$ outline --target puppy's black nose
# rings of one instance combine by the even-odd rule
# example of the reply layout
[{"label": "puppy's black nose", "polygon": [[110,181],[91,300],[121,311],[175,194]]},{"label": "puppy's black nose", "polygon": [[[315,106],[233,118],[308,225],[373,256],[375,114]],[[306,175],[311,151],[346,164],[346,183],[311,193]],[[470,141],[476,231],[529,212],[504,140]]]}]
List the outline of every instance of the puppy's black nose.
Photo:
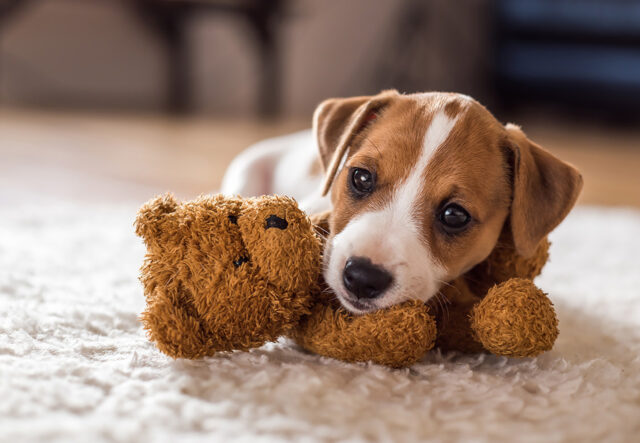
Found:
[{"label": "puppy's black nose", "polygon": [[393,278],[391,274],[379,266],[373,265],[369,259],[362,257],[350,257],[346,263],[343,272],[343,283],[348,291],[358,298],[362,298],[371,299],[379,296],[391,285]]}]

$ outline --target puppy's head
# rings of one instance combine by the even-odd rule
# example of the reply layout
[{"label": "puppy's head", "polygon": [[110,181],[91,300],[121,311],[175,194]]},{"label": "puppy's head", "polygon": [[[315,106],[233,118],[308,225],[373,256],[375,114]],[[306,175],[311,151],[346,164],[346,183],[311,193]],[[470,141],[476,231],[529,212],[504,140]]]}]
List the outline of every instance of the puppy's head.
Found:
[{"label": "puppy's head", "polygon": [[481,105],[467,96],[447,93],[399,94],[395,91],[386,91],[374,96],[327,100],[318,106],[314,115],[314,129],[326,178],[324,193],[331,192],[333,210],[330,221],[330,234],[325,251],[325,278],[345,307],[353,312],[362,313],[386,307],[410,299],[427,300],[436,294],[442,284],[461,275],[486,258],[495,246],[504,224],[508,220],[517,251],[524,256],[531,254],[540,240],[564,218],[573,205],[581,189],[582,179],[577,171],[529,140],[517,126],[503,126]]}]

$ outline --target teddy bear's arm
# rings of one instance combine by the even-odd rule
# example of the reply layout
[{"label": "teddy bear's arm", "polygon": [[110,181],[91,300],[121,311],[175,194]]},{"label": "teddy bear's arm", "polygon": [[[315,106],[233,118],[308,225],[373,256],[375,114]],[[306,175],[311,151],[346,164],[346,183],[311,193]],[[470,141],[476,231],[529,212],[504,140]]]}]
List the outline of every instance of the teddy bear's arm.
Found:
[{"label": "teddy bear's arm", "polygon": [[553,305],[544,292],[537,288],[530,279],[513,278],[491,288],[485,298],[473,307],[470,314],[470,325],[477,340],[482,343],[483,347],[494,354],[513,357],[531,357],[551,349],[558,335],[558,322]]},{"label": "teddy bear's arm", "polygon": [[372,361],[376,363],[394,367],[405,367],[414,363],[433,347],[436,333],[435,321],[429,311],[429,307],[421,302],[409,302],[365,315],[356,316],[349,313],[341,307],[320,303],[315,305],[310,315],[304,318],[299,327],[292,335],[299,345],[311,352],[345,361],[354,362]]},{"label": "teddy bear's arm", "polygon": [[146,310],[141,314],[141,320],[150,340],[156,343],[159,350],[173,358],[184,358],[195,359],[215,354],[215,349],[212,345],[211,340],[201,321],[189,307],[188,303],[177,294],[151,294]]},{"label": "teddy bear's arm", "polygon": [[530,357],[551,349],[558,334],[557,321],[552,303],[544,293],[534,285],[530,279],[513,278],[492,287],[483,299],[471,293],[465,279],[461,278],[444,287],[439,296],[440,301],[429,301],[437,318],[438,337],[435,345],[443,350],[455,350],[467,353],[476,353],[485,350],[497,355],[520,357]]}]

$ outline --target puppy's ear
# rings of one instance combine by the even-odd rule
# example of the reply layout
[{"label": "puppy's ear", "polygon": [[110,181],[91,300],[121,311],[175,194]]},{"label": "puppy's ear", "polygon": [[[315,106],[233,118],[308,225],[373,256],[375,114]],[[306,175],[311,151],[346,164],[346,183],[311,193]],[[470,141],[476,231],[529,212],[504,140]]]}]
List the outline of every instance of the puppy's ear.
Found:
[{"label": "puppy's ear", "polygon": [[393,97],[398,95],[397,90],[388,90],[374,96],[364,96],[348,98],[336,98],[325,100],[316,108],[313,118],[313,131],[317,141],[320,157],[325,174],[325,182],[322,195],[326,195],[330,188],[343,160],[347,154],[351,141],[368,122],[376,117],[375,112],[381,108]]},{"label": "puppy's ear", "polygon": [[560,160],[538,145],[529,140],[517,125],[507,124],[508,141],[507,146],[512,153],[513,163],[513,193],[510,217],[510,224],[516,249],[520,255],[527,257],[533,254],[539,242],[563,220],[574,205],[583,185],[582,176],[574,167]]}]

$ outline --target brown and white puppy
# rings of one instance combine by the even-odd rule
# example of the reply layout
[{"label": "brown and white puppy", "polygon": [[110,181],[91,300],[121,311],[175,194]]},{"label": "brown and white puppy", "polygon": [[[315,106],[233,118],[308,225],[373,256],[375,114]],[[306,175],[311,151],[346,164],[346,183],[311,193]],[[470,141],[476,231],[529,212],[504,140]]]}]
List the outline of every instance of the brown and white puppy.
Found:
[{"label": "brown and white puppy", "polygon": [[[326,243],[324,277],[343,305],[352,312],[363,313],[390,306],[410,299],[429,300],[447,282],[463,274],[487,257],[494,248],[505,223],[510,227],[517,251],[524,256],[531,254],[540,240],[559,224],[573,206],[582,186],[581,176],[575,168],[561,161],[528,139],[517,126],[501,124],[479,103],[462,94],[440,93],[400,94],[396,91],[384,91],[379,95],[327,100],[315,110],[311,143],[300,133],[298,142],[283,140],[284,148],[271,147],[271,171],[260,170],[261,161],[248,162],[240,157],[225,178],[224,192],[246,194],[238,182],[249,183],[252,178],[268,184],[262,191],[290,193],[302,200],[306,209],[319,210],[323,208],[321,195],[330,194],[329,236]],[[320,178],[310,179],[313,166],[300,160],[309,157],[308,149],[317,149],[324,174],[324,185],[319,186]],[[311,184],[319,190],[308,195],[295,195],[295,191]],[[249,158],[260,158],[259,151],[270,151],[264,145],[249,151]],[[282,167],[282,176],[278,176],[278,167]],[[301,178],[300,169],[309,179]]]}]

